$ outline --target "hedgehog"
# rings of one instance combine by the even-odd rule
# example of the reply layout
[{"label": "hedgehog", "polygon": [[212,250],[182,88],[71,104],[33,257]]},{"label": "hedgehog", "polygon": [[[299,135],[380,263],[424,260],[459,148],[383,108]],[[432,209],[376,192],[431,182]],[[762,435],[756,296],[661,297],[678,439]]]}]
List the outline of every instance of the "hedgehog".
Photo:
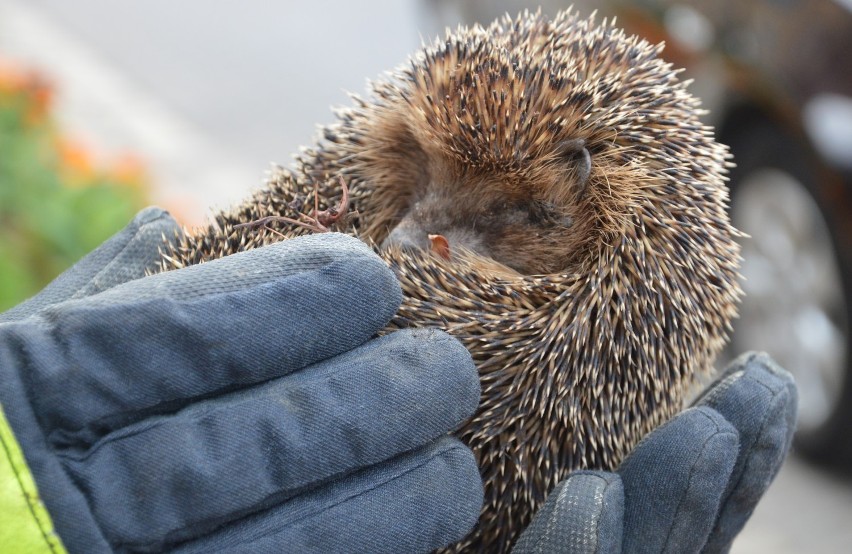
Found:
[{"label": "hedgehog", "polygon": [[643,436],[680,410],[697,376],[706,375],[726,341],[740,296],[738,235],[726,214],[728,153],[699,118],[703,112],[677,70],[659,56],[663,47],[624,33],[611,22],[582,18],[569,9],[550,20],[539,12],[503,17],[489,26],[458,27],[371,86],[368,97],[353,96],[352,106],[336,111],[337,122],[322,129],[315,146],[301,151],[291,169],[274,168],[266,185],[241,205],[215,215],[208,226],[189,231],[163,254],[162,270],[174,269],[327,228],[355,235],[373,246],[398,276],[406,299],[388,328],[437,327],[460,339],[469,350],[481,376],[482,400],[474,416],[455,432],[477,455],[486,497],[479,522],[469,536],[449,550],[507,551],[558,482],[579,468],[614,469]]}]

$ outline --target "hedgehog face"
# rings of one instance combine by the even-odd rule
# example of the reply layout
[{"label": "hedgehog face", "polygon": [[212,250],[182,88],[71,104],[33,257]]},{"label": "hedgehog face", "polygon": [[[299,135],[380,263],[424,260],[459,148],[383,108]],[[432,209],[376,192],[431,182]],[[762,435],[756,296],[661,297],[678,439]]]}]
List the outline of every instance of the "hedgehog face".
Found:
[{"label": "hedgehog face", "polygon": [[[511,133],[504,132],[508,123],[495,124],[490,140],[485,140],[474,130],[494,118],[492,103],[482,102],[483,109],[465,99],[478,91],[461,85],[451,89],[434,89],[436,83],[449,81],[444,64],[436,63],[417,69],[412,81],[430,84],[428,89],[393,89],[393,98],[369,121],[353,120],[365,126],[358,134],[363,145],[347,170],[375,192],[366,200],[373,224],[364,233],[386,250],[397,247],[408,250],[435,251],[430,236],[441,236],[449,247],[442,257],[488,258],[486,266],[524,275],[548,274],[567,270],[582,244],[588,241],[593,216],[586,192],[598,178],[592,170],[601,168],[603,142],[589,143],[570,128],[554,130],[537,142],[518,147]],[[499,82],[510,70],[492,69],[475,71],[464,79],[471,82]],[[408,101],[428,104],[441,92],[448,100],[430,113],[425,108],[412,110]],[[533,100],[545,112],[562,98],[549,92]],[[530,121],[526,113],[507,108],[505,112],[511,120]],[[518,104],[512,93],[502,94],[506,106]],[[528,87],[519,85],[515,94],[523,95]],[[461,125],[462,118],[471,121],[472,125]],[[436,74],[429,78],[423,77],[424,72]],[[589,151],[596,147],[595,160]]]},{"label": "hedgehog face", "polygon": [[[445,238],[448,249],[441,254],[452,259],[460,254],[486,257],[521,274],[545,274],[563,270],[570,261],[576,206],[553,194],[553,187],[542,187],[540,182],[532,183],[516,175],[485,172],[475,166],[447,168],[449,164],[431,163],[422,169],[426,174],[418,181],[422,184],[412,190],[401,217],[382,243],[382,250],[397,247],[405,249],[435,250],[432,240],[437,236]],[[591,158],[582,141],[573,141],[561,146],[567,162],[576,157],[581,167],[574,178],[559,173],[555,178],[569,181],[558,186],[578,188],[578,196],[582,194],[591,169]]]}]

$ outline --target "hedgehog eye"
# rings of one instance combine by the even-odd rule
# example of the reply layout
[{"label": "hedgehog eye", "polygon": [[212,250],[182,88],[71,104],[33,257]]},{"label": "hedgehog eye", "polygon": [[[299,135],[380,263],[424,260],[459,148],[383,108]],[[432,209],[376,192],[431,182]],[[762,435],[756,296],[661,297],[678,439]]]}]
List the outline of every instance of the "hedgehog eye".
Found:
[{"label": "hedgehog eye", "polygon": [[527,207],[521,204],[503,201],[497,204],[490,211],[491,215],[501,214],[499,216],[505,223],[514,224],[521,224],[527,221],[529,217],[529,211]]},{"label": "hedgehog eye", "polygon": [[536,225],[556,226],[560,227],[569,228],[573,226],[573,218],[565,214],[555,203],[546,201],[537,201],[532,204],[529,210],[529,218],[530,222]]},{"label": "hedgehog eye", "polygon": [[529,223],[530,219],[529,210],[526,204],[504,200],[489,204],[487,209],[480,213],[475,224],[483,224],[489,226],[493,226],[502,227],[508,225],[525,225]]},{"label": "hedgehog eye", "polygon": [[577,181],[581,197],[585,193],[587,185],[591,172],[591,156],[584,139],[579,138],[563,141],[559,146],[560,152],[573,163],[576,164],[577,172]]}]

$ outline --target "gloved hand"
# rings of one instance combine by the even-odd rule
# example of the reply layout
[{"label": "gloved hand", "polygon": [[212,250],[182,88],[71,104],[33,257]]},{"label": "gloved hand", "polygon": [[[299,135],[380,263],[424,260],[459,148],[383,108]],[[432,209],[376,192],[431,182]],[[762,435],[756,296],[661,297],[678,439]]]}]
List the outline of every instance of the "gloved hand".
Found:
[{"label": "gloved hand", "polygon": [[645,437],[615,472],[589,471],[575,472],[555,488],[513,549],[513,554],[544,553],[659,553],[726,552],[778,471],[789,448],[795,426],[797,393],[792,377],[764,354],[749,353],[735,360],[714,384],[707,389],[694,405]]},{"label": "gloved hand", "polygon": [[305,237],[176,271],[140,278],[157,258],[162,234],[172,236],[175,224],[162,211],[146,210],[129,227],[54,282],[41,295],[6,314],[0,324],[0,408],[0,441],[0,551],[60,551],[62,543],[71,552],[159,551],[200,552],[407,552],[428,551],[464,537],[477,519],[482,500],[481,482],[472,452],[447,434],[475,410],[479,397],[479,382],[469,354],[457,341],[438,331],[401,331],[373,340],[397,310],[402,294],[391,271],[362,242],[336,233]]}]

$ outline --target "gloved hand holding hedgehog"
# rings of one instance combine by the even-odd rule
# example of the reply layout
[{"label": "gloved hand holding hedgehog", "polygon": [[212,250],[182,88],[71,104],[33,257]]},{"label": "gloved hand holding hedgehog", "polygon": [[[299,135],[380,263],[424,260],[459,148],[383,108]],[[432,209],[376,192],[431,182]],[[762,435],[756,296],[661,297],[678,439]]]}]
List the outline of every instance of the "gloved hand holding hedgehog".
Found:
[{"label": "gloved hand holding hedgehog", "polygon": [[298,156],[295,170],[276,169],[264,188],[238,207],[217,215],[208,227],[190,232],[164,255],[163,270],[191,265],[315,231],[331,230],[352,234],[372,245],[397,274],[406,297],[390,327],[439,327],[464,342],[478,367],[483,397],[477,413],[456,433],[477,455],[485,488],[485,502],[478,526],[456,549],[507,550],[555,485],[577,468],[615,469],[642,437],[679,411],[696,376],[708,373],[726,340],[741,292],[738,283],[739,246],[725,210],[727,150],[699,120],[699,104],[655,46],[611,26],[563,12],[552,21],[536,13],[501,19],[488,27],[461,28],[418,53],[386,79],[373,83],[370,96],[337,113],[337,123],[325,127],[318,143]]}]

